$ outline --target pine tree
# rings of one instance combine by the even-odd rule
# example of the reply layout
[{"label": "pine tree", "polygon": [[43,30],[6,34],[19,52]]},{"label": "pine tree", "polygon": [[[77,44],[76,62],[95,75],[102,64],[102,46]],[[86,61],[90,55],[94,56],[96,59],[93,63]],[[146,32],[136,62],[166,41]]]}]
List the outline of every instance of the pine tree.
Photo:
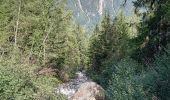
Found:
[{"label": "pine tree", "polygon": [[75,32],[76,36],[77,45],[78,49],[79,53],[78,51],[79,55],[79,59],[80,59],[79,65],[81,68],[80,69],[86,68],[87,66],[86,67],[88,58],[87,55],[87,46],[88,46],[87,42],[88,38],[86,34],[84,29],[79,25],[77,25],[77,26],[74,32]]},{"label": "pine tree", "polygon": [[95,70],[101,71],[106,68],[102,68],[103,64],[108,61],[111,60],[115,60],[115,61],[120,59],[124,57],[128,52],[126,51],[128,46],[127,43],[128,45],[128,27],[123,16],[123,14],[120,14],[119,16],[112,21],[109,15],[105,15],[105,16],[101,24],[101,27],[98,32],[98,27],[96,27],[94,33],[96,34],[97,32],[97,35],[94,35],[92,41],[91,40],[90,53],[91,63]]},{"label": "pine tree", "polygon": [[[2,49],[2,53],[5,52],[10,55],[13,56],[17,54],[11,54],[13,50],[14,51],[17,52],[18,58],[19,59],[13,58],[17,61],[28,63],[27,62],[33,62],[37,64],[40,64],[40,66],[48,64],[50,62],[55,59],[56,66],[60,66],[67,65],[71,67],[76,66],[77,66],[78,62],[78,50],[76,50],[77,46],[76,44],[77,40],[76,37],[76,33],[73,32],[74,27],[71,20],[72,20],[72,14],[68,11],[65,10],[65,6],[66,2],[62,1],[56,2],[52,0],[33,0],[35,1],[29,0],[26,1],[24,0],[17,1],[13,0],[2,0],[1,5],[0,3],[1,9],[0,20],[2,20],[1,26],[1,30],[0,30],[2,34],[1,37],[3,41],[1,43]],[[12,49],[15,47],[17,49]]]},{"label": "pine tree", "polygon": [[107,58],[108,51],[110,51],[110,47],[112,46],[109,46],[110,42],[110,39],[107,39],[111,36],[108,36],[112,33],[110,33],[111,25],[111,20],[109,15],[107,16],[105,16],[102,22],[102,28],[98,33],[98,29],[97,25],[95,30],[96,31],[94,31],[96,35],[93,36],[95,36],[92,40],[90,48],[90,53],[91,63],[95,70],[100,71],[100,68],[102,64],[100,63],[103,61]]},{"label": "pine tree", "polygon": [[[137,15],[141,15],[139,16],[142,17],[142,20],[140,24],[139,31],[139,36],[134,40],[137,42],[135,42],[138,47],[135,53],[134,54],[134,58],[137,59],[146,65],[147,65],[149,60],[149,62],[153,62],[154,59],[153,59],[156,53],[161,52],[165,50],[165,48],[170,41],[170,34],[169,29],[170,23],[169,19],[170,13],[170,2],[167,0],[148,0],[150,1],[144,0],[138,0],[134,2],[135,10]],[[139,10],[144,8],[146,8],[146,11],[142,12]],[[137,55],[139,56],[136,56]]]}]

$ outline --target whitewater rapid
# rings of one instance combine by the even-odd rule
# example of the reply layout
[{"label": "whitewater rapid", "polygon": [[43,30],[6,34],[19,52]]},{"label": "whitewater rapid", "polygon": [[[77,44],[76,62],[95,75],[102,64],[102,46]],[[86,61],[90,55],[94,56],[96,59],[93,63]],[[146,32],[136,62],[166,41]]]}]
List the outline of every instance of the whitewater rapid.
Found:
[{"label": "whitewater rapid", "polygon": [[61,84],[56,88],[56,93],[61,94],[62,94],[68,97],[68,99],[72,97],[78,89],[80,86],[82,84],[91,80],[86,76],[87,75],[83,72],[79,72],[81,71],[77,72],[76,73],[76,77],[68,82]]}]

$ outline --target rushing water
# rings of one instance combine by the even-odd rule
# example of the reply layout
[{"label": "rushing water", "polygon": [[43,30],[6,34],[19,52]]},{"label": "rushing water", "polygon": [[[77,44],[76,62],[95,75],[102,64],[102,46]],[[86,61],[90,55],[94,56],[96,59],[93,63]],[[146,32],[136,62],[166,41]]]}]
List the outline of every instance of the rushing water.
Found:
[{"label": "rushing water", "polygon": [[76,75],[76,77],[68,82],[66,83],[61,84],[56,88],[56,92],[67,96],[69,98],[71,98],[75,93],[77,91],[81,84],[87,82],[91,80],[86,76],[87,75],[83,72],[77,72]]}]

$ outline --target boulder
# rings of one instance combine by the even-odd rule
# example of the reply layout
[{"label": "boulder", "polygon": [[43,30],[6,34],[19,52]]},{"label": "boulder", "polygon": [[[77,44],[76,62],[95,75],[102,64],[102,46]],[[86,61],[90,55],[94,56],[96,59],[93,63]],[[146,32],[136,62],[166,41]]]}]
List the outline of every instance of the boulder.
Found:
[{"label": "boulder", "polygon": [[161,100],[156,96],[152,96],[152,100]]},{"label": "boulder", "polygon": [[71,99],[72,100],[105,100],[105,92],[103,88],[99,85],[94,82],[85,82],[85,84],[84,82],[73,96]]}]

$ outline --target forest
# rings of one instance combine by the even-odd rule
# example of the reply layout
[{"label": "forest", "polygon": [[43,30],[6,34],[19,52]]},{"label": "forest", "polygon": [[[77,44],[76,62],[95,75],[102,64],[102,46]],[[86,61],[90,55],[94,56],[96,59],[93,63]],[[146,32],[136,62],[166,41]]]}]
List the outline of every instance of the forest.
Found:
[{"label": "forest", "polygon": [[[105,100],[170,100],[170,0],[133,0],[134,12],[133,18],[126,15],[122,9],[114,18],[108,12],[104,13],[100,22],[94,26],[93,30],[89,30],[85,28],[80,24],[73,20],[74,16],[71,10],[66,7],[67,1],[65,0],[0,0],[0,100],[67,100],[67,97],[61,94],[56,94],[54,90],[58,85],[69,81],[75,77],[77,71],[84,71],[91,79],[93,81],[101,86],[105,91]],[[73,99],[76,100],[93,100],[91,99]],[[124,0],[123,8],[128,0]],[[92,99],[95,100],[102,100],[100,99]]]}]

